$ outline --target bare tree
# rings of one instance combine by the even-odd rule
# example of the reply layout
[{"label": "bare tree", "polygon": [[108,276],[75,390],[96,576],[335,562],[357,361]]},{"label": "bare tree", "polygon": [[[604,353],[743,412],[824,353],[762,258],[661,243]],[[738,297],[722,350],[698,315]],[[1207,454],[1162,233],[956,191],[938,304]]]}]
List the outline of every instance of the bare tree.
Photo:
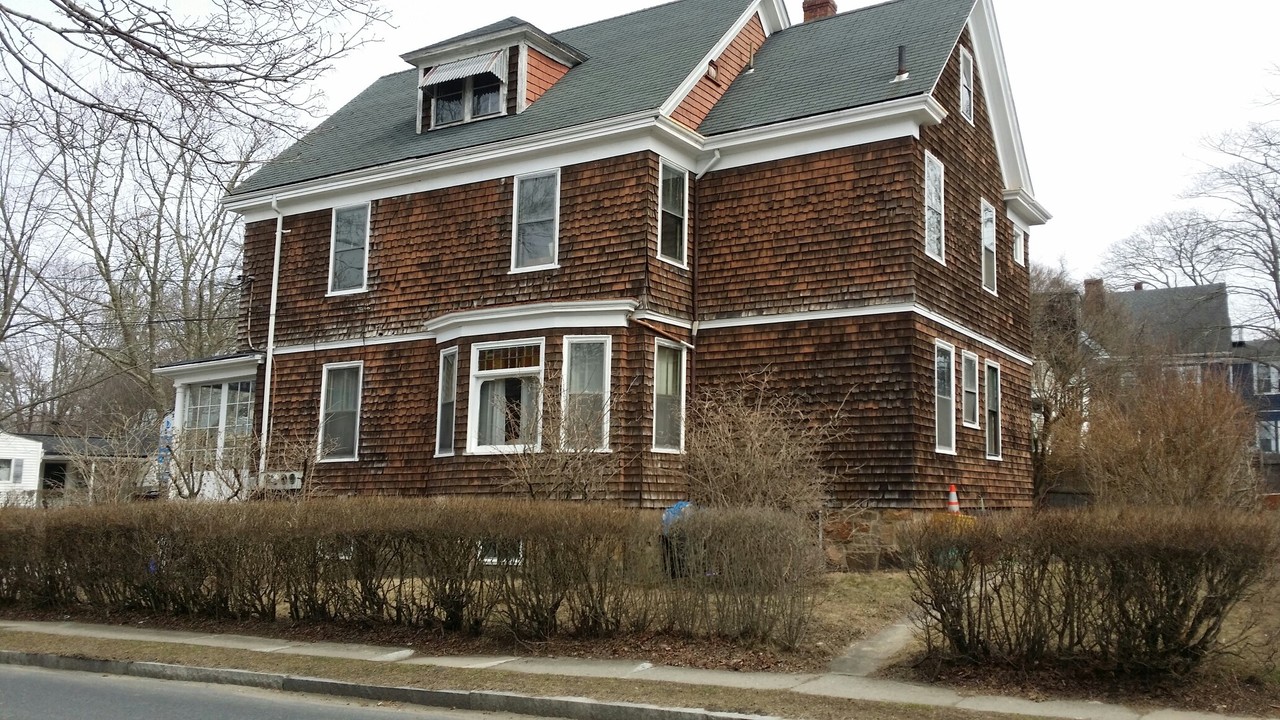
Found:
[{"label": "bare tree", "polygon": [[1157,287],[1173,287],[1210,284],[1223,281],[1232,262],[1233,254],[1227,243],[1224,228],[1217,220],[1197,210],[1173,211],[1149,223],[1137,232],[1111,246],[1102,260],[1101,274],[1114,289],[1125,289],[1140,283]]}]

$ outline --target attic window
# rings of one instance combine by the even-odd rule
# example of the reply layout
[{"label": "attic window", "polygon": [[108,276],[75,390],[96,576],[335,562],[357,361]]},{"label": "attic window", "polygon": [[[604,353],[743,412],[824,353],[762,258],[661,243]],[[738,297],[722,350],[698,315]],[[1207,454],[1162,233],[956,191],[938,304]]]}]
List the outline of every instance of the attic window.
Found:
[{"label": "attic window", "polygon": [[442,64],[425,73],[420,83],[423,92],[431,128],[453,125],[502,114],[505,106],[504,97],[506,84],[502,79],[506,56],[505,50]]}]

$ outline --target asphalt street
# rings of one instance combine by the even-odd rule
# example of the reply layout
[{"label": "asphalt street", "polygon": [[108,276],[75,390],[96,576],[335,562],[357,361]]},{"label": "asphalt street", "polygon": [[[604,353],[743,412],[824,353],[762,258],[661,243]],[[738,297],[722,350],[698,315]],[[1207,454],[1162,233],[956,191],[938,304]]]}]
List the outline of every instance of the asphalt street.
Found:
[{"label": "asphalt street", "polygon": [[381,707],[360,700],[337,699],[248,688],[0,665],[0,720],[225,720],[516,720],[528,720],[529,716],[403,707]]}]

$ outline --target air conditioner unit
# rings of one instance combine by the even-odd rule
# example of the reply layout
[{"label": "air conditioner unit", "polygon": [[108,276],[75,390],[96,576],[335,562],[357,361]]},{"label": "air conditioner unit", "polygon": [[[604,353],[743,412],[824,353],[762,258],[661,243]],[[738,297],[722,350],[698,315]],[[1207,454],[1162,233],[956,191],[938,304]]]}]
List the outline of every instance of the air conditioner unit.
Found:
[{"label": "air conditioner unit", "polygon": [[273,490],[300,490],[302,486],[303,474],[301,471],[275,471],[262,473],[260,487]]}]

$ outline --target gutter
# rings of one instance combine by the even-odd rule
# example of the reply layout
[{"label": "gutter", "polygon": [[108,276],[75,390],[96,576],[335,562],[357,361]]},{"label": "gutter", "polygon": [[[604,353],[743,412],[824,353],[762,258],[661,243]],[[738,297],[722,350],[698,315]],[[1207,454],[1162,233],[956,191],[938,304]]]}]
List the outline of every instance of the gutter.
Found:
[{"label": "gutter", "polygon": [[261,419],[261,429],[259,435],[259,457],[258,470],[259,476],[265,473],[270,436],[270,416],[278,299],[284,217],[277,204],[277,198],[273,193],[270,204],[276,215],[276,228],[267,338],[265,349],[265,362]]}]

